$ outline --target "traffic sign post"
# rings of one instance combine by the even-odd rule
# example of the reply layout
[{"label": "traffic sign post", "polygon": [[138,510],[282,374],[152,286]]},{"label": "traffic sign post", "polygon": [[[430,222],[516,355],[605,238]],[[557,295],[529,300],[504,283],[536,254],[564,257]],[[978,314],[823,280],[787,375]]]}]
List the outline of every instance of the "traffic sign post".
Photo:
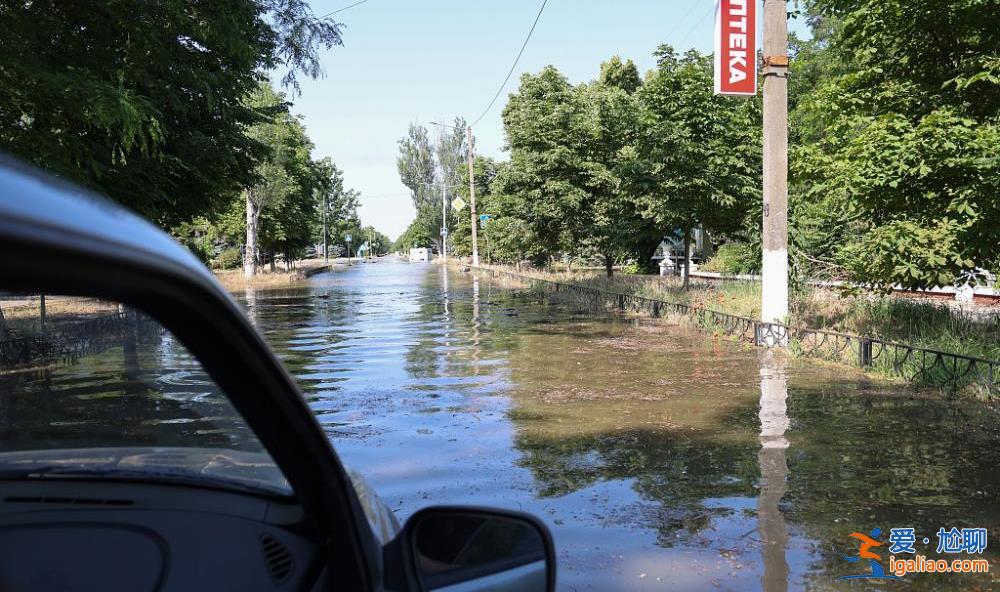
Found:
[{"label": "traffic sign post", "polygon": [[348,233],[345,237],[347,244],[348,265],[350,266],[351,264],[351,249],[352,235]]}]

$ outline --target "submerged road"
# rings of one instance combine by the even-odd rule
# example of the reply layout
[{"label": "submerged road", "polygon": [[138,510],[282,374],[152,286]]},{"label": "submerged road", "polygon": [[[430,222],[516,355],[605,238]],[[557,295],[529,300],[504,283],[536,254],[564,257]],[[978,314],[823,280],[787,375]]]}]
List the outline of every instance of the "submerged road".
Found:
[{"label": "submerged road", "polygon": [[[1000,439],[996,411],[974,402],[947,402],[904,385],[874,382],[848,369],[778,358],[689,329],[615,317],[596,318],[572,306],[506,290],[490,281],[434,265],[383,261],[316,275],[305,287],[246,295],[248,312],[303,385],[313,408],[345,462],[367,475],[401,520],[423,506],[439,503],[490,504],[530,511],[542,517],[554,532],[560,564],[559,581],[562,590],[832,590],[844,587],[835,577],[865,572],[867,567],[843,559],[857,553],[851,532],[909,526],[932,541],[917,551],[935,558],[936,531],[944,526],[1000,528]],[[907,589],[989,589],[992,576],[943,575],[908,575]],[[998,544],[984,555],[996,565]]]},{"label": "submerged road", "polygon": [[[521,291],[434,265],[382,260],[321,273],[295,287],[251,292],[241,297],[248,313],[302,385],[309,403],[346,464],[365,474],[402,520],[423,506],[445,503],[494,505],[534,512],[549,525],[557,542],[560,590],[925,590],[995,590],[1000,549],[1000,416],[996,407],[972,400],[948,400],[903,384],[872,381],[851,369],[780,357],[666,322],[592,314],[573,303]],[[198,365],[168,334],[143,324],[133,337],[141,348],[97,347],[74,360],[35,371],[0,373],[0,449],[9,450],[144,444],[258,449],[259,445]],[[836,577],[871,573],[868,562],[848,562],[860,546],[850,535],[880,529],[885,543],[891,528],[914,528],[917,553],[936,559],[972,558],[936,553],[938,530],[988,528],[991,539],[982,557],[992,561],[993,574],[910,574],[903,583],[837,582]],[[888,572],[888,544],[873,548]]]}]

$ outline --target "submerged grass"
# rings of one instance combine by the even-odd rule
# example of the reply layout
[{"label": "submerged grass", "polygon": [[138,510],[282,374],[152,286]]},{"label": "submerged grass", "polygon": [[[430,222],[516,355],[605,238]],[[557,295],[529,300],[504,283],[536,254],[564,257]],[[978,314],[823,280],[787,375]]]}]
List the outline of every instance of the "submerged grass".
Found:
[{"label": "submerged grass", "polygon": [[[1000,310],[953,308],[941,302],[892,296],[848,295],[817,287],[805,287],[792,293],[788,323],[792,326],[854,334],[935,350],[990,360],[1000,360]],[[652,276],[616,276],[609,278],[597,272],[552,272],[533,270],[520,273],[541,280],[574,284],[606,291],[701,307],[725,313],[752,318],[759,318],[760,286],[757,282],[735,280],[710,282],[692,277],[690,290],[684,291],[680,278]],[[718,330],[710,316],[697,315],[696,321],[702,328],[713,332]],[[884,374],[894,374],[884,358],[872,366],[871,370]],[[848,349],[837,360],[851,364],[852,355]]]}]

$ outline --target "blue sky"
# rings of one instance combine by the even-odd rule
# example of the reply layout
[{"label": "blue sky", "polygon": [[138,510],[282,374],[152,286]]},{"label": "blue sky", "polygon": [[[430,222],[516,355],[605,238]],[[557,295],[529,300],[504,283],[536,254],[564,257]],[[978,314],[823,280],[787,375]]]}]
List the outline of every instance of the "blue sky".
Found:
[{"label": "blue sky", "polygon": [[[344,45],[323,53],[324,79],[304,81],[301,95],[293,98],[295,112],[302,115],[315,146],[314,157],[330,156],[344,170],[347,185],[361,191],[361,219],[395,239],[414,217],[407,189],[400,183],[396,169],[397,141],[405,135],[410,122],[451,121],[457,114],[473,121],[488,104],[510,67],[541,4],[540,0],[370,0],[334,16],[344,27]],[[711,52],[714,23],[714,0],[549,0],[530,42],[505,91],[475,130],[477,152],[505,160],[500,114],[508,93],[516,90],[520,73],[535,72],[552,63],[575,84],[595,78],[601,62],[616,54],[633,59],[643,73],[655,65],[651,53],[662,42],[683,49],[694,47],[704,52]],[[350,4],[357,0],[311,0],[314,12],[319,16]]]}]

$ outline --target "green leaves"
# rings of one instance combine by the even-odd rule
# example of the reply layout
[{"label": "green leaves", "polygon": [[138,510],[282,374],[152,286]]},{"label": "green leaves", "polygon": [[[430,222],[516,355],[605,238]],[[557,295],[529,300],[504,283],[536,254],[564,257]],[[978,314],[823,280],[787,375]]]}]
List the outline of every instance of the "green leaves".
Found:
[{"label": "green leaves", "polygon": [[239,0],[134,2],[130,0],[37,0],[5,4],[0,10],[0,35],[4,48],[0,55],[0,148],[46,170],[106,194],[165,227],[225,209],[233,197],[253,182],[255,165],[267,154],[262,146],[244,134],[245,128],[265,116],[243,102],[272,67],[287,67],[286,81],[294,87],[296,74],[319,75],[318,49],[340,43],[339,26],[330,21],[317,21],[304,0]]}]

